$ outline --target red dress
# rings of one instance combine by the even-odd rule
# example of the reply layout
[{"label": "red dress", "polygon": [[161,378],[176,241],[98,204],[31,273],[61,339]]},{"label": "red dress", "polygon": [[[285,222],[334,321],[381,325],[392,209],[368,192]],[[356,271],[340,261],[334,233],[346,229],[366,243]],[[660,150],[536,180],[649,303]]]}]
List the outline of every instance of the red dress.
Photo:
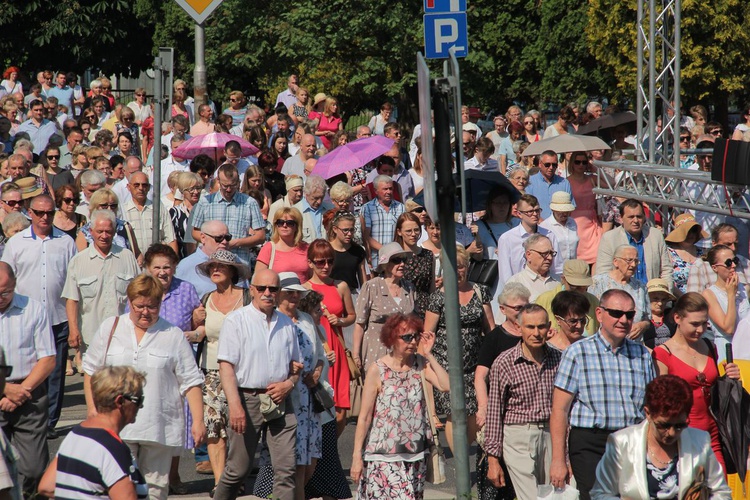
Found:
[{"label": "red dress", "polygon": [[[332,327],[325,316],[321,316],[321,324],[325,329],[329,347],[335,352],[336,360],[329,370],[329,381],[334,390],[334,399],[335,407],[341,409],[350,409],[350,396],[349,392],[350,378],[349,370],[345,352],[345,348],[340,339],[340,327]],[[329,312],[338,317],[344,317],[344,304],[336,285],[318,284],[308,281],[313,290],[323,295],[322,303]]]},{"label": "red dress", "polygon": [[690,386],[693,392],[693,404],[689,416],[689,426],[709,432],[711,439],[711,445],[717,459],[726,472],[726,467],[719,440],[719,432],[716,422],[709,412],[710,398],[710,389],[719,376],[718,369],[715,361],[709,355],[705,366],[701,372],[684,362],[667,350],[666,346],[661,345],[653,350],[653,357],[668,367],[668,373],[684,379]]}]

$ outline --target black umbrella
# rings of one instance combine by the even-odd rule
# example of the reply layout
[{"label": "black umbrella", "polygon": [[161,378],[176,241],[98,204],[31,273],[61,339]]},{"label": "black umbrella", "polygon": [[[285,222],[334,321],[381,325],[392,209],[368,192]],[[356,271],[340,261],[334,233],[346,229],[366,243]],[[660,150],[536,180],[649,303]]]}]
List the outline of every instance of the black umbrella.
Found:
[{"label": "black umbrella", "polygon": [[[741,381],[729,378],[725,375],[717,379],[711,390],[711,398],[710,411],[718,426],[722,448],[728,474],[737,473],[743,485],[747,472],[747,462],[750,443],[750,395],[743,387]],[[731,363],[731,356],[727,356],[727,361]]]},{"label": "black umbrella", "polygon": [[[490,191],[496,188],[506,191],[512,204],[517,202],[521,194],[506,177],[498,171],[483,171],[471,169],[465,171],[465,179],[467,188],[466,195],[466,212],[476,212],[486,209],[486,200]],[[454,211],[457,213],[461,212],[461,193],[460,176],[454,173],[454,181],[457,187]],[[424,190],[413,198],[413,201],[424,207]]]},{"label": "black umbrella", "polygon": [[617,113],[602,116],[591,121],[585,125],[580,126],[576,132],[577,134],[584,135],[601,135],[600,132],[606,131],[610,132],[611,129],[624,124],[630,125],[629,133],[634,133],[637,119],[637,115],[629,110],[625,112]]}]

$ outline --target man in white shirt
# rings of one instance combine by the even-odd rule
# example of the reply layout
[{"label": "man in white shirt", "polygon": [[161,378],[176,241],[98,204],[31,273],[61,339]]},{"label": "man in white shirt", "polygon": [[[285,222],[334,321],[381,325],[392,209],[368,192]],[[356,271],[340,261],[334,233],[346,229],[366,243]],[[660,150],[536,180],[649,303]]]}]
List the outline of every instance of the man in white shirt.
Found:
[{"label": "man in white shirt", "polygon": [[464,166],[465,170],[473,169],[477,170],[499,172],[500,168],[498,161],[490,157],[495,153],[495,148],[492,140],[486,137],[480,137],[477,141],[473,157],[465,161]]},{"label": "man in white shirt", "polygon": [[32,199],[29,212],[31,219],[31,226],[13,237],[7,242],[1,259],[10,265],[18,279],[16,286],[16,292],[32,298],[41,303],[45,310],[54,336],[57,354],[54,371],[50,375],[48,382],[49,410],[49,432],[51,439],[57,436],[54,430],[62,410],[66,363],[68,348],[68,326],[65,302],[61,295],[66,278],[69,263],[77,251],[74,240],[66,234],[53,226],[55,203],[49,195],[40,195]]},{"label": "man in white shirt", "polygon": [[293,105],[297,102],[296,92],[299,86],[299,80],[297,75],[291,74],[288,80],[288,88],[278,94],[274,107],[278,106],[279,103],[284,103],[287,109],[291,110]]},{"label": "man in white shirt", "polygon": [[305,168],[305,163],[308,159],[315,158],[316,145],[315,138],[312,134],[305,134],[302,139],[300,144],[300,148],[297,155],[291,157],[286,160],[282,168],[281,173],[288,176],[292,174],[301,176],[304,180],[306,179]]},{"label": "man in white shirt", "polygon": [[571,194],[562,191],[553,193],[551,200],[550,208],[552,212],[552,216],[544,220],[539,226],[545,228],[553,232],[557,238],[558,248],[563,262],[568,260],[577,258],[577,249],[579,238],[577,231],[577,224],[570,216],[575,207],[571,201]]},{"label": "man in white shirt", "polygon": [[[296,419],[289,396],[299,378],[301,355],[294,324],[291,319],[275,310],[280,286],[278,274],[271,270],[261,270],[254,275],[251,282],[253,300],[250,305],[229,314],[226,318],[221,329],[217,356],[222,387],[226,396],[229,414],[228,443],[229,452],[224,470],[215,490],[214,500],[234,499],[253,465],[256,448],[262,431],[267,429],[266,438],[274,471],[273,497],[282,500],[293,500],[295,496],[295,460]],[[272,416],[267,410],[277,404],[277,411]]]},{"label": "man in white shirt", "polygon": [[[548,237],[554,250],[558,250],[557,238],[553,232],[539,225],[541,210],[537,199],[533,195],[523,194],[516,205],[516,214],[522,222],[499,237],[496,253],[498,262],[498,287],[502,288],[507,281],[514,275],[520,272],[526,264],[526,253],[523,247],[523,242],[532,235],[537,233]],[[562,272],[563,263],[559,252],[552,263],[551,273],[558,275]]]},{"label": "man in white shirt", "polygon": [[557,253],[553,248],[550,239],[543,235],[539,234],[532,234],[525,240],[523,244],[526,260],[526,265],[520,272],[512,276],[507,282],[515,282],[520,283],[527,287],[531,293],[530,302],[534,302],[538,296],[545,292],[554,288],[559,285],[559,281],[550,275],[550,270]]},{"label": "man in white shirt", "polygon": [[145,253],[152,243],[160,243],[170,246],[179,255],[177,242],[174,235],[174,229],[169,215],[164,206],[160,204],[160,218],[159,241],[153,241],[152,229],[154,216],[153,203],[146,198],[151,187],[148,177],[144,172],[137,172],[131,176],[129,186],[132,198],[122,208],[125,220],[130,223],[134,231],[139,248]]}]

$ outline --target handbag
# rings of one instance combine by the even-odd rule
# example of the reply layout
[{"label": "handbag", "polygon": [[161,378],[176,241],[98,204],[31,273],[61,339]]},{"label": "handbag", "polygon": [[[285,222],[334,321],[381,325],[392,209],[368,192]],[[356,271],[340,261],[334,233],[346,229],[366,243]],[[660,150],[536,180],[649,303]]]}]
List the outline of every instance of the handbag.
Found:
[{"label": "handbag", "polygon": [[694,480],[690,484],[686,490],[682,500],[709,500],[709,491],[705,479],[705,470],[703,466],[699,466]]},{"label": "handbag", "polygon": [[359,417],[361,409],[363,386],[363,378],[361,376],[354,378],[350,381],[350,408],[346,412],[346,419],[352,418],[355,419]]},{"label": "handbag", "polygon": [[469,265],[467,280],[470,282],[482,284],[487,286],[491,289],[493,289],[498,278],[498,260],[484,259],[480,261],[474,260],[472,259]]},{"label": "handbag", "polygon": [[321,413],[333,407],[334,407],[334,400],[319,381],[314,387],[310,388],[311,396],[312,394],[313,409],[315,413]]},{"label": "handbag", "polygon": [[350,375],[350,380],[356,379],[362,376],[361,371],[358,366],[354,360],[350,349],[347,348],[340,327],[331,327],[335,333],[344,349]]},{"label": "handbag", "polygon": [[443,448],[439,445],[438,432],[434,424],[433,416],[427,404],[426,394],[429,389],[422,374],[420,375],[423,391],[423,400],[433,438],[429,446],[426,456],[427,471],[426,472],[426,480],[432,484],[441,484],[446,481],[445,464],[445,458]]}]

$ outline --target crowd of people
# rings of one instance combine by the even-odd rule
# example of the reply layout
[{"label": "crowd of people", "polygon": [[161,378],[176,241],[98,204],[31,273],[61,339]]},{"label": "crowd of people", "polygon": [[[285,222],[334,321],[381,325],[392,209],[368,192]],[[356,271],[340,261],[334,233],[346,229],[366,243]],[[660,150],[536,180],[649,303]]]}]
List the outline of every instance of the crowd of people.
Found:
[{"label": "crowd of people", "polygon": [[[729,378],[740,379],[739,367],[725,358],[729,344],[739,359],[750,354],[748,230],[740,222],[676,212],[650,223],[651,208],[634,199],[602,198],[593,193],[601,150],[521,156],[528,143],[569,132],[604,113],[601,103],[589,102],[584,113],[567,105],[546,129],[539,112],[512,106],[485,134],[465,107],[456,140],[462,140],[465,167],[506,175],[514,189],[501,182],[488,193],[483,208],[455,225],[460,332],[447,332],[441,229],[418,201],[425,182],[418,126],[411,135],[395,120],[390,102],[355,132],[346,132],[336,98],[320,93],[313,96],[292,74],[271,113],[247,102],[242,92],[233,91],[222,114],[212,102],[195,108],[184,81],[176,80],[169,124],[156,132],[144,89],[136,89],[134,102],[117,103],[106,78],[95,79],[84,93],[73,73],[40,71],[39,80],[25,92],[12,66],[0,85],[0,128],[6,152],[0,158],[0,345],[4,354],[0,375],[7,378],[0,401],[0,490],[61,496],[73,490],[94,496],[161,499],[188,491],[178,475],[181,450],[195,449],[196,471],[213,476],[212,498],[237,498],[254,466],[258,468],[253,494],[289,500],[351,497],[337,442],[350,419],[357,418],[351,470],[359,498],[421,498],[439,431],[454,448],[448,368],[462,370],[469,442],[476,443],[480,499],[535,499],[538,485],[578,489],[581,498],[682,498],[702,467],[712,498],[729,498],[720,432],[708,408],[710,389],[723,370]],[[358,169],[327,179],[315,174],[317,160],[339,147],[374,134],[393,140],[392,148]],[[46,440],[58,438],[66,376],[83,375],[88,418],[68,432],[51,464]],[[214,154],[181,159],[175,150],[189,138],[215,132],[236,135]],[[448,334],[461,337],[463,366],[448,367]],[[161,161],[161,192],[154,192],[154,162]],[[257,147],[258,154],[242,155],[243,140]],[[162,134],[163,151],[153,152],[154,133]],[[161,214],[154,218],[154,195],[161,198]]]}]

